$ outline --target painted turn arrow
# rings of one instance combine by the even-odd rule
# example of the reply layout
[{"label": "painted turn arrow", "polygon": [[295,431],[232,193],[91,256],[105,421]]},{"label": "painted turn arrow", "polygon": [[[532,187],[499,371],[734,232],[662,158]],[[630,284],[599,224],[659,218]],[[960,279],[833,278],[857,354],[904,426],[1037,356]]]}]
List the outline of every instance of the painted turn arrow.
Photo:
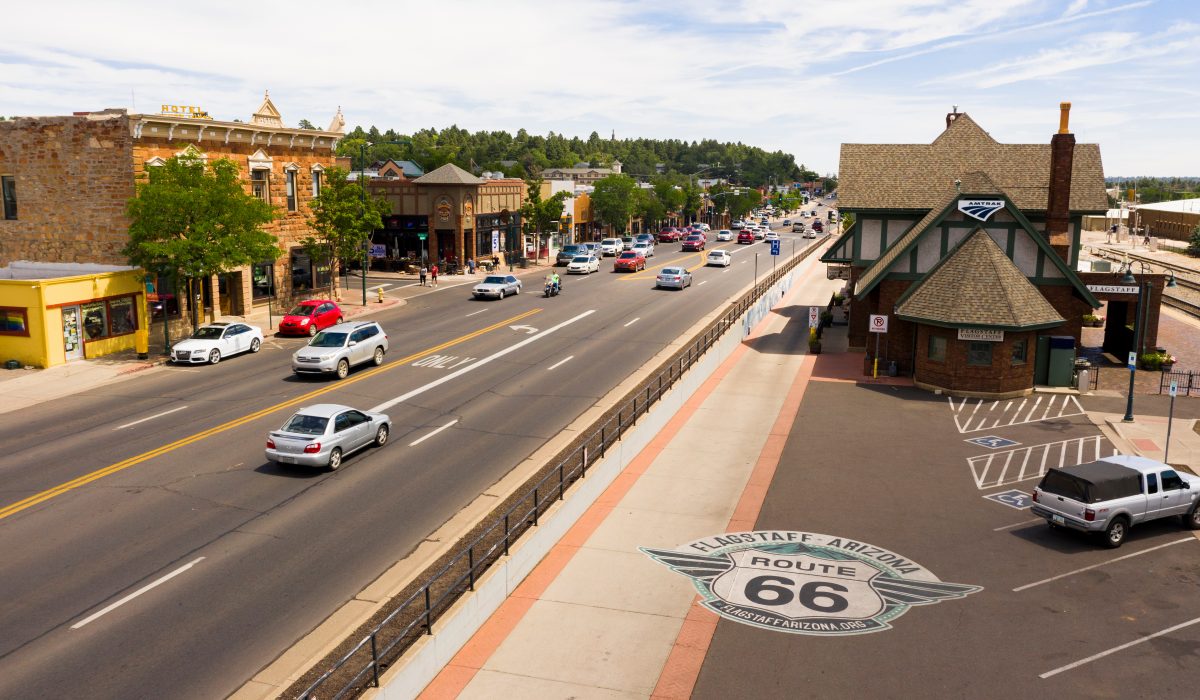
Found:
[{"label": "painted turn arrow", "polygon": [[530,335],[537,333],[538,329],[530,326],[524,325],[513,325],[509,327],[514,330],[520,331],[524,331]]}]

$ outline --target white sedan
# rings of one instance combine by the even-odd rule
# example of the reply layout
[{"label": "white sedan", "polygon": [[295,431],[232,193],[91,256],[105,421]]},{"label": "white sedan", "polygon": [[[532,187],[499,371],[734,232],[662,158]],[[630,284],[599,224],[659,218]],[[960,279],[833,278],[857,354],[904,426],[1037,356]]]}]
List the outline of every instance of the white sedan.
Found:
[{"label": "white sedan", "polygon": [[727,229],[723,229],[718,231],[716,238],[717,241],[730,241],[734,240],[734,234],[732,230]]},{"label": "white sedan", "polygon": [[722,249],[718,249],[709,252],[706,258],[706,265],[711,266],[719,266],[728,267],[732,261],[732,255],[727,251]]},{"label": "white sedan", "polygon": [[767,242],[780,240],[780,237],[778,233],[774,231],[768,230],[764,235],[765,241]]},{"label": "white sedan", "polygon": [[593,255],[588,255],[584,256],[578,256],[574,257],[567,267],[566,272],[569,274],[586,274],[599,271],[599,259]]},{"label": "white sedan", "polygon": [[199,327],[192,337],[177,343],[172,347],[171,358],[176,363],[205,363],[216,364],[223,358],[242,352],[258,353],[261,348],[264,334],[260,328],[241,323],[218,322]]},{"label": "white sedan", "polygon": [[634,252],[640,253],[647,258],[654,256],[654,244],[647,242],[640,242],[631,247]]}]

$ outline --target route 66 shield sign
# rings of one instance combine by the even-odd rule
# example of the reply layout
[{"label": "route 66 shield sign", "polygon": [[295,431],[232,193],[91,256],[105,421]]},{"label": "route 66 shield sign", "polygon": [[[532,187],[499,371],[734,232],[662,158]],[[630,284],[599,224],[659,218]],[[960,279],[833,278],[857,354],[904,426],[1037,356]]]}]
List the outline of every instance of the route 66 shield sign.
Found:
[{"label": "route 66 shield sign", "polygon": [[797,531],[752,531],[711,536],[668,550],[640,548],[654,560],[691,579],[703,598],[702,605],[722,616],[739,623],[798,634],[829,636],[854,635],[890,629],[890,622],[915,606],[931,604],[981,591],[979,586],[943,582],[919,564],[885,549],[847,538]]}]

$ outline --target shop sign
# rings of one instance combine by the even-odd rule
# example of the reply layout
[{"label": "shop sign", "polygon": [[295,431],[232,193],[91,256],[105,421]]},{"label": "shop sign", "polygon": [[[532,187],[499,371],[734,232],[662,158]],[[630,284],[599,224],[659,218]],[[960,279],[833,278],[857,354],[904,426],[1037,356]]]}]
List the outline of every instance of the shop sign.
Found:
[{"label": "shop sign", "polygon": [[997,342],[1003,342],[1004,338],[1004,331],[1000,330],[986,329],[958,329],[957,340],[972,341]]},{"label": "shop sign", "polygon": [[437,201],[435,209],[438,221],[444,223],[449,222],[451,215],[451,204],[449,198],[443,196]]},{"label": "shop sign", "polygon": [[997,211],[1004,208],[1004,200],[997,200],[968,199],[958,201],[958,209],[965,214],[982,221],[986,221]]},{"label": "shop sign", "polygon": [[206,111],[194,106],[172,105],[165,104],[161,106],[161,114],[165,115],[185,117],[195,119],[213,120],[213,118]]},{"label": "shop sign", "polygon": [[1087,284],[1087,288],[1090,292],[1095,293],[1122,294],[1138,294],[1138,286],[1114,285],[1099,285]]},{"label": "shop sign", "polygon": [[386,244],[371,244],[370,249],[370,257],[375,258],[382,258],[386,257]]}]

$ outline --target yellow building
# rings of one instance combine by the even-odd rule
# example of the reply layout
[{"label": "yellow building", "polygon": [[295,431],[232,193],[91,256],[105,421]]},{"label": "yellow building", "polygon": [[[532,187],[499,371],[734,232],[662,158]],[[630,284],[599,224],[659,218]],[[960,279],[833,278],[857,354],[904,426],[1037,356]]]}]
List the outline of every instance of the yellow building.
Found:
[{"label": "yellow building", "polygon": [[[0,269],[0,363],[15,359],[22,364],[43,368],[77,359],[88,359],[135,348],[144,351],[147,324],[144,273],[139,269],[119,266],[63,263],[34,263],[19,261]],[[143,338],[140,349],[137,342],[139,336]]]}]

